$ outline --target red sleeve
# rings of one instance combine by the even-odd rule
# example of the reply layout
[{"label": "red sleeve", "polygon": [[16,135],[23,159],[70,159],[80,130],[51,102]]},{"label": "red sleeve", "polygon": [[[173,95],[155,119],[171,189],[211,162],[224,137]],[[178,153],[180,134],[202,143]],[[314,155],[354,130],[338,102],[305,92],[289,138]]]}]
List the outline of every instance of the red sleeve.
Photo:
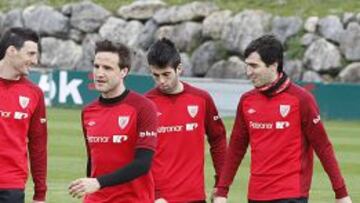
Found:
[{"label": "red sleeve", "polygon": [[87,133],[85,125],[86,127],[86,124],[84,122],[84,109],[81,113],[81,118],[82,130],[84,138],[85,145],[87,154],[87,160],[86,171],[86,175],[87,177],[91,177],[91,158],[89,145],[87,140],[86,137]]},{"label": "red sleeve", "polygon": [[228,193],[229,187],[232,183],[235,175],[240,164],[246,152],[249,142],[249,137],[247,127],[242,112],[242,101],[240,101],[237,110],[234,126],[231,134],[230,141],[226,156],[225,163],[223,170],[221,174],[217,189],[216,195],[226,197]]},{"label": "red sleeve", "polygon": [[46,111],[44,101],[44,97],[42,92],[40,92],[38,103],[34,113],[32,116],[30,126],[28,138],[29,138],[28,146],[29,152],[30,164],[31,172],[34,184],[34,193],[33,200],[44,201],[45,199],[47,187],[46,183],[47,169],[47,128]]},{"label": "red sleeve", "polygon": [[211,97],[209,95],[206,100],[206,106],[205,125],[207,137],[210,147],[210,151],[216,175],[215,176],[215,186],[217,185],[221,170],[223,165],[225,161],[226,149],[226,131],[222,120],[219,116],[217,109]]},{"label": "red sleeve", "polygon": [[136,148],[144,148],[149,149],[155,151],[157,143],[157,132],[158,118],[157,118],[155,105],[148,99],[144,97],[144,101],[142,101],[143,105],[142,106],[139,110],[137,120],[138,131],[139,133]]},{"label": "red sleeve", "polygon": [[321,162],[324,169],[328,175],[332,184],[333,189],[337,198],[346,197],[348,194],[346,188],[345,183],[340,171],[339,166],[334,153],[333,147],[325,131],[323,124],[320,119],[319,110],[314,98],[310,95],[306,101],[301,105],[302,119],[302,129],[306,137],[314,149]]}]

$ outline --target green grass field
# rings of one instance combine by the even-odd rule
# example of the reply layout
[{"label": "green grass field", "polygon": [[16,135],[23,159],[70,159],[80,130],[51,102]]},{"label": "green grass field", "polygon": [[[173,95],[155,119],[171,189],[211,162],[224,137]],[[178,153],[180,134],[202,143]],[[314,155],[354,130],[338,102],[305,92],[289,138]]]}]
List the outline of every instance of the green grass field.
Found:
[{"label": "green grass field", "polygon": [[[86,158],[84,144],[80,124],[80,109],[66,109],[50,108],[48,111],[49,141],[48,184],[47,203],[77,203],[82,201],[70,197],[67,193],[68,184],[76,178],[85,176],[85,168]],[[326,128],[336,149],[338,159],[348,187],[354,203],[360,202],[360,121],[325,121]],[[318,160],[316,160],[310,203],[326,203],[333,202],[334,194],[331,188],[330,183]],[[228,202],[233,203],[241,203],[246,202],[247,184],[249,169],[249,156],[248,154],[239,169],[237,176],[231,189]],[[207,192],[210,193],[213,182],[213,171],[209,153],[206,151],[206,160]],[[31,202],[32,194],[32,183],[29,179],[26,194],[26,202]],[[224,119],[229,133],[233,120],[232,118]]]}]

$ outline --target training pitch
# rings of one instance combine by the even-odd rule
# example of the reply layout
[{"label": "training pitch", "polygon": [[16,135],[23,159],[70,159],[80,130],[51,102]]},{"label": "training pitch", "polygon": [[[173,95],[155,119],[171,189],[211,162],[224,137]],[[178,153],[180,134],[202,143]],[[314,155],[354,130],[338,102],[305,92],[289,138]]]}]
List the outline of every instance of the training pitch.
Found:
[{"label": "training pitch", "polygon": [[[48,184],[47,203],[79,203],[81,200],[70,197],[67,192],[67,188],[70,182],[76,178],[85,176],[86,156],[83,137],[80,124],[80,109],[73,109],[49,108],[48,113],[49,142],[48,147]],[[348,189],[354,203],[360,202],[360,121],[324,121],[326,129],[335,148],[337,157],[347,184]],[[310,203],[327,203],[334,202],[334,197],[328,177],[322,168],[318,159],[316,157],[315,162],[314,173],[310,195]],[[249,173],[249,154],[248,152],[240,167],[229,194],[229,203],[245,203],[246,201],[248,175]],[[207,186],[206,190],[208,194],[211,192],[213,184],[213,169],[209,152],[206,150],[206,168]],[[31,202],[32,194],[32,182],[29,178],[26,194],[26,202]],[[226,118],[225,122],[229,136],[233,122],[233,118]]]}]

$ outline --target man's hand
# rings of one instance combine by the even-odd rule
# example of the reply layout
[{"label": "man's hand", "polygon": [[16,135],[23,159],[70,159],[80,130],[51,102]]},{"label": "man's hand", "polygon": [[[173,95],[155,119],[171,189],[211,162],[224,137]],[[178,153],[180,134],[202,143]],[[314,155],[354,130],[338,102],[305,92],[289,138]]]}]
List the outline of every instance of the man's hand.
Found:
[{"label": "man's hand", "polygon": [[33,200],[32,203],[45,203],[45,201],[41,201]]},{"label": "man's hand", "polygon": [[348,196],[340,199],[336,199],[336,201],[334,202],[339,203],[352,203],[352,201],[350,197]]},{"label": "man's hand", "polygon": [[223,197],[214,197],[213,203],[226,203],[227,202],[227,198]]},{"label": "man's hand", "polygon": [[155,200],[155,203],[168,203],[168,201],[163,198],[159,198]]},{"label": "man's hand", "polygon": [[68,189],[69,193],[72,197],[81,198],[86,194],[89,194],[97,191],[100,189],[100,185],[96,178],[81,178],[76,180],[71,183]]}]

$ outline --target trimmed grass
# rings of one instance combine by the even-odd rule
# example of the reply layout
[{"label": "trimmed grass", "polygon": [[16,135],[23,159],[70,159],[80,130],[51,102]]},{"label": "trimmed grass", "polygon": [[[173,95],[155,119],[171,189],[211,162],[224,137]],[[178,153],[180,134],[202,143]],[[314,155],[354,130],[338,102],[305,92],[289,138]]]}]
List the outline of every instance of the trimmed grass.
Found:
[{"label": "trimmed grass", "polygon": [[[276,15],[285,16],[296,15],[305,17],[314,15],[319,16],[323,16],[331,14],[340,14],[346,12],[353,12],[357,13],[360,12],[360,1],[354,0],[344,0],[340,1],[336,0],[271,0],[273,1],[265,0],[211,0],[211,2],[215,2],[221,9],[228,9],[237,12],[246,9],[261,9]],[[43,3],[58,7],[67,3],[79,2],[81,0],[11,0],[13,1],[0,0],[0,10],[6,10],[10,8],[21,7],[36,3]],[[102,0],[94,0],[92,1],[99,4],[111,11],[116,11],[120,6],[129,4],[133,2],[133,0],[122,0],[118,1]],[[170,5],[175,5],[188,3],[194,0],[162,0]]]},{"label": "trimmed grass", "polygon": [[[74,109],[48,108],[49,130],[49,143],[48,147],[49,151],[48,172],[48,203],[57,203],[61,202],[72,203],[78,203],[82,201],[71,198],[67,193],[68,184],[73,180],[79,177],[83,177],[85,174],[86,156],[80,124],[80,109]],[[353,202],[360,202],[360,138],[360,121],[325,121],[326,128],[334,145],[339,162],[349,190],[352,197]],[[334,196],[327,176],[316,158],[310,202],[319,203],[326,203],[333,202]],[[247,154],[240,167],[229,194],[229,203],[233,203],[246,202],[247,185],[249,170],[249,154]],[[206,151],[206,163],[207,191],[209,195],[213,185],[213,169],[210,156],[208,151]],[[30,202],[32,195],[32,181],[29,179],[26,194],[26,202]],[[230,133],[233,121],[233,118],[226,118],[225,123],[229,133]]]}]

